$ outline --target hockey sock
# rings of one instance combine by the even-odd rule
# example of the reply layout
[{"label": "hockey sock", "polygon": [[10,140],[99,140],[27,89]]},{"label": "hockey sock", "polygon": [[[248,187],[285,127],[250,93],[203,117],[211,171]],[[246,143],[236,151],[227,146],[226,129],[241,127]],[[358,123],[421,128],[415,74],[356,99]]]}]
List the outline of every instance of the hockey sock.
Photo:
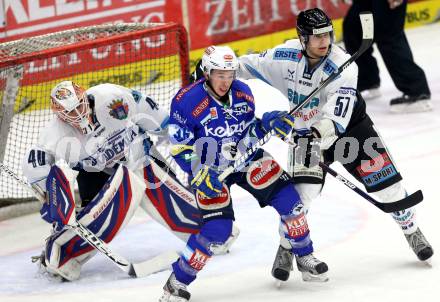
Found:
[{"label": "hockey sock", "polygon": [[197,274],[206,264],[213,254],[210,248],[212,244],[224,244],[232,232],[232,219],[216,219],[207,222],[202,227],[199,234],[192,234],[188,240],[187,244],[178,260],[172,264],[173,270],[177,280],[188,285],[189,284],[196,279]]}]

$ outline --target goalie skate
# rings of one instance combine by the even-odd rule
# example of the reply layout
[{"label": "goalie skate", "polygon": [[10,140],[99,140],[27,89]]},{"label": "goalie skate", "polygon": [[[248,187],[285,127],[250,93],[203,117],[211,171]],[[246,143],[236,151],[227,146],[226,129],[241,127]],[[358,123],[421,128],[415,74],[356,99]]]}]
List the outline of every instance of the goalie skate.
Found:
[{"label": "goalie skate", "polygon": [[191,295],[190,294],[187,290],[187,285],[178,281],[175,276],[174,273],[172,273],[166,283],[164,287],[164,292],[162,296],[159,300],[159,302],[184,302],[189,301]]},{"label": "goalie skate", "polygon": [[417,228],[417,229],[414,233],[410,234],[405,234],[405,236],[410,246],[414,252],[417,256],[419,260],[424,261],[425,261],[432,257],[433,253],[433,251],[432,247],[426,239],[423,234],[419,228]]},{"label": "goalie skate", "polygon": [[313,253],[300,257],[296,257],[297,266],[298,270],[302,273],[302,278],[304,281],[321,282],[326,282],[329,280],[327,275],[328,267],[326,263],[321,261],[315,257],[314,257]]},{"label": "goalie skate", "polygon": [[59,274],[53,272],[48,269],[45,259],[45,251],[42,251],[41,255],[33,256],[31,258],[32,263],[36,263],[38,267],[38,275],[43,276],[43,277],[48,279],[49,281],[60,282],[69,281],[63,277]]}]

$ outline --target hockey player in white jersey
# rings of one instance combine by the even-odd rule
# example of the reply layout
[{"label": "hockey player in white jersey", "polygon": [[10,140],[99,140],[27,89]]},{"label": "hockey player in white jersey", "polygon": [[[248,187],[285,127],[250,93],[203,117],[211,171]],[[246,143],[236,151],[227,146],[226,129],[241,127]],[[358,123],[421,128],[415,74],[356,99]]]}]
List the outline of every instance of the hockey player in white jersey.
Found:
[{"label": "hockey player in white jersey", "polygon": [[[41,133],[38,143],[29,150],[23,161],[24,174],[32,185],[37,186],[48,196],[56,195],[60,186],[67,192],[73,192],[74,176],[69,168],[78,171],[77,179],[81,203],[76,203],[77,211],[76,218],[104,241],[109,242],[125,225],[133,215],[144,195],[145,186],[143,177],[133,172],[143,167],[148,159],[151,142],[146,132],[159,134],[166,128],[168,121],[168,113],[163,110],[149,97],[135,90],[112,84],[103,84],[92,87],[86,90],[71,81],[62,81],[51,90],[51,109],[56,115]],[[38,258],[49,273],[73,281],[79,277],[81,265],[93,255],[95,250],[83,242],[72,230],[64,228],[62,223],[65,213],[61,213],[59,218],[48,201],[41,209],[42,219],[55,224],[52,235],[46,240],[46,246],[42,256]],[[75,204],[73,194],[68,194],[68,203]],[[115,192],[107,197],[103,195],[109,189]],[[67,168],[59,164],[60,161],[67,163]],[[49,176],[50,183],[45,183]]]},{"label": "hockey player in white jersey", "polygon": [[[402,182],[402,178],[368,114],[365,110],[365,103],[356,88],[358,68],[352,63],[342,74],[320,92],[302,109],[295,115],[294,138],[299,144],[299,148],[291,149],[289,156],[289,165],[301,197],[306,206],[320,194],[324,181],[324,173],[317,163],[310,165],[310,149],[313,141],[319,141],[320,159],[329,164],[339,160],[349,172],[364,185],[367,191],[376,195],[384,202],[391,202],[404,198],[407,194]],[[288,99],[291,109],[292,109],[351,57],[343,49],[333,43],[333,27],[330,19],[321,9],[315,8],[299,13],[297,20],[297,31],[299,39],[289,40],[282,44],[261,53],[241,56],[238,76],[246,79],[258,78],[281,91]],[[421,261],[428,260],[434,251],[417,226],[414,207],[406,210],[392,213],[391,215],[401,228],[410,246]],[[274,263],[274,270],[282,268],[289,269],[293,256],[287,251],[291,248],[285,240],[281,240],[281,245]],[[359,147],[359,152],[348,154],[342,143],[344,140]],[[302,150],[306,150],[306,156],[294,156]],[[287,255],[290,259],[289,263],[284,263]],[[347,154],[353,156],[348,163]]]}]

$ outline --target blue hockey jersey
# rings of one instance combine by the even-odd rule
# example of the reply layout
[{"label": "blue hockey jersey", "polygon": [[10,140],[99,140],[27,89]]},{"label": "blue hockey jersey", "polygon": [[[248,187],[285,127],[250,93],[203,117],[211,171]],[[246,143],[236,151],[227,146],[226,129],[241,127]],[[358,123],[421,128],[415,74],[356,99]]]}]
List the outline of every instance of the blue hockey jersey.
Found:
[{"label": "blue hockey jersey", "polygon": [[191,175],[191,171],[196,172],[201,165],[208,165],[223,170],[236,158],[240,156],[240,151],[245,150],[249,144],[263,136],[265,132],[261,129],[260,121],[255,118],[255,109],[254,98],[250,89],[246,84],[238,80],[233,80],[229,94],[229,104],[223,104],[211,96],[207,90],[205,79],[202,79],[182,89],[173,98],[170,111],[169,136],[172,145],[171,154],[183,170]]}]

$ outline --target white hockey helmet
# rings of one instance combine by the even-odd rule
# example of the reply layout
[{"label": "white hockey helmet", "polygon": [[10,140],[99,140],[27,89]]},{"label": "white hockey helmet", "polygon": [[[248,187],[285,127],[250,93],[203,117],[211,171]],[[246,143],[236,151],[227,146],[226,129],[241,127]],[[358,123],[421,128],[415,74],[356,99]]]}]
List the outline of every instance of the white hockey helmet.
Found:
[{"label": "white hockey helmet", "polygon": [[71,81],[63,81],[56,85],[51,92],[51,110],[62,120],[86,134],[93,130],[93,126],[91,122],[91,110],[85,89]]},{"label": "white hockey helmet", "polygon": [[204,73],[209,75],[213,69],[222,70],[233,70],[233,71],[237,70],[239,66],[239,62],[234,52],[230,47],[226,46],[209,46],[205,51],[202,57],[202,66]]}]

